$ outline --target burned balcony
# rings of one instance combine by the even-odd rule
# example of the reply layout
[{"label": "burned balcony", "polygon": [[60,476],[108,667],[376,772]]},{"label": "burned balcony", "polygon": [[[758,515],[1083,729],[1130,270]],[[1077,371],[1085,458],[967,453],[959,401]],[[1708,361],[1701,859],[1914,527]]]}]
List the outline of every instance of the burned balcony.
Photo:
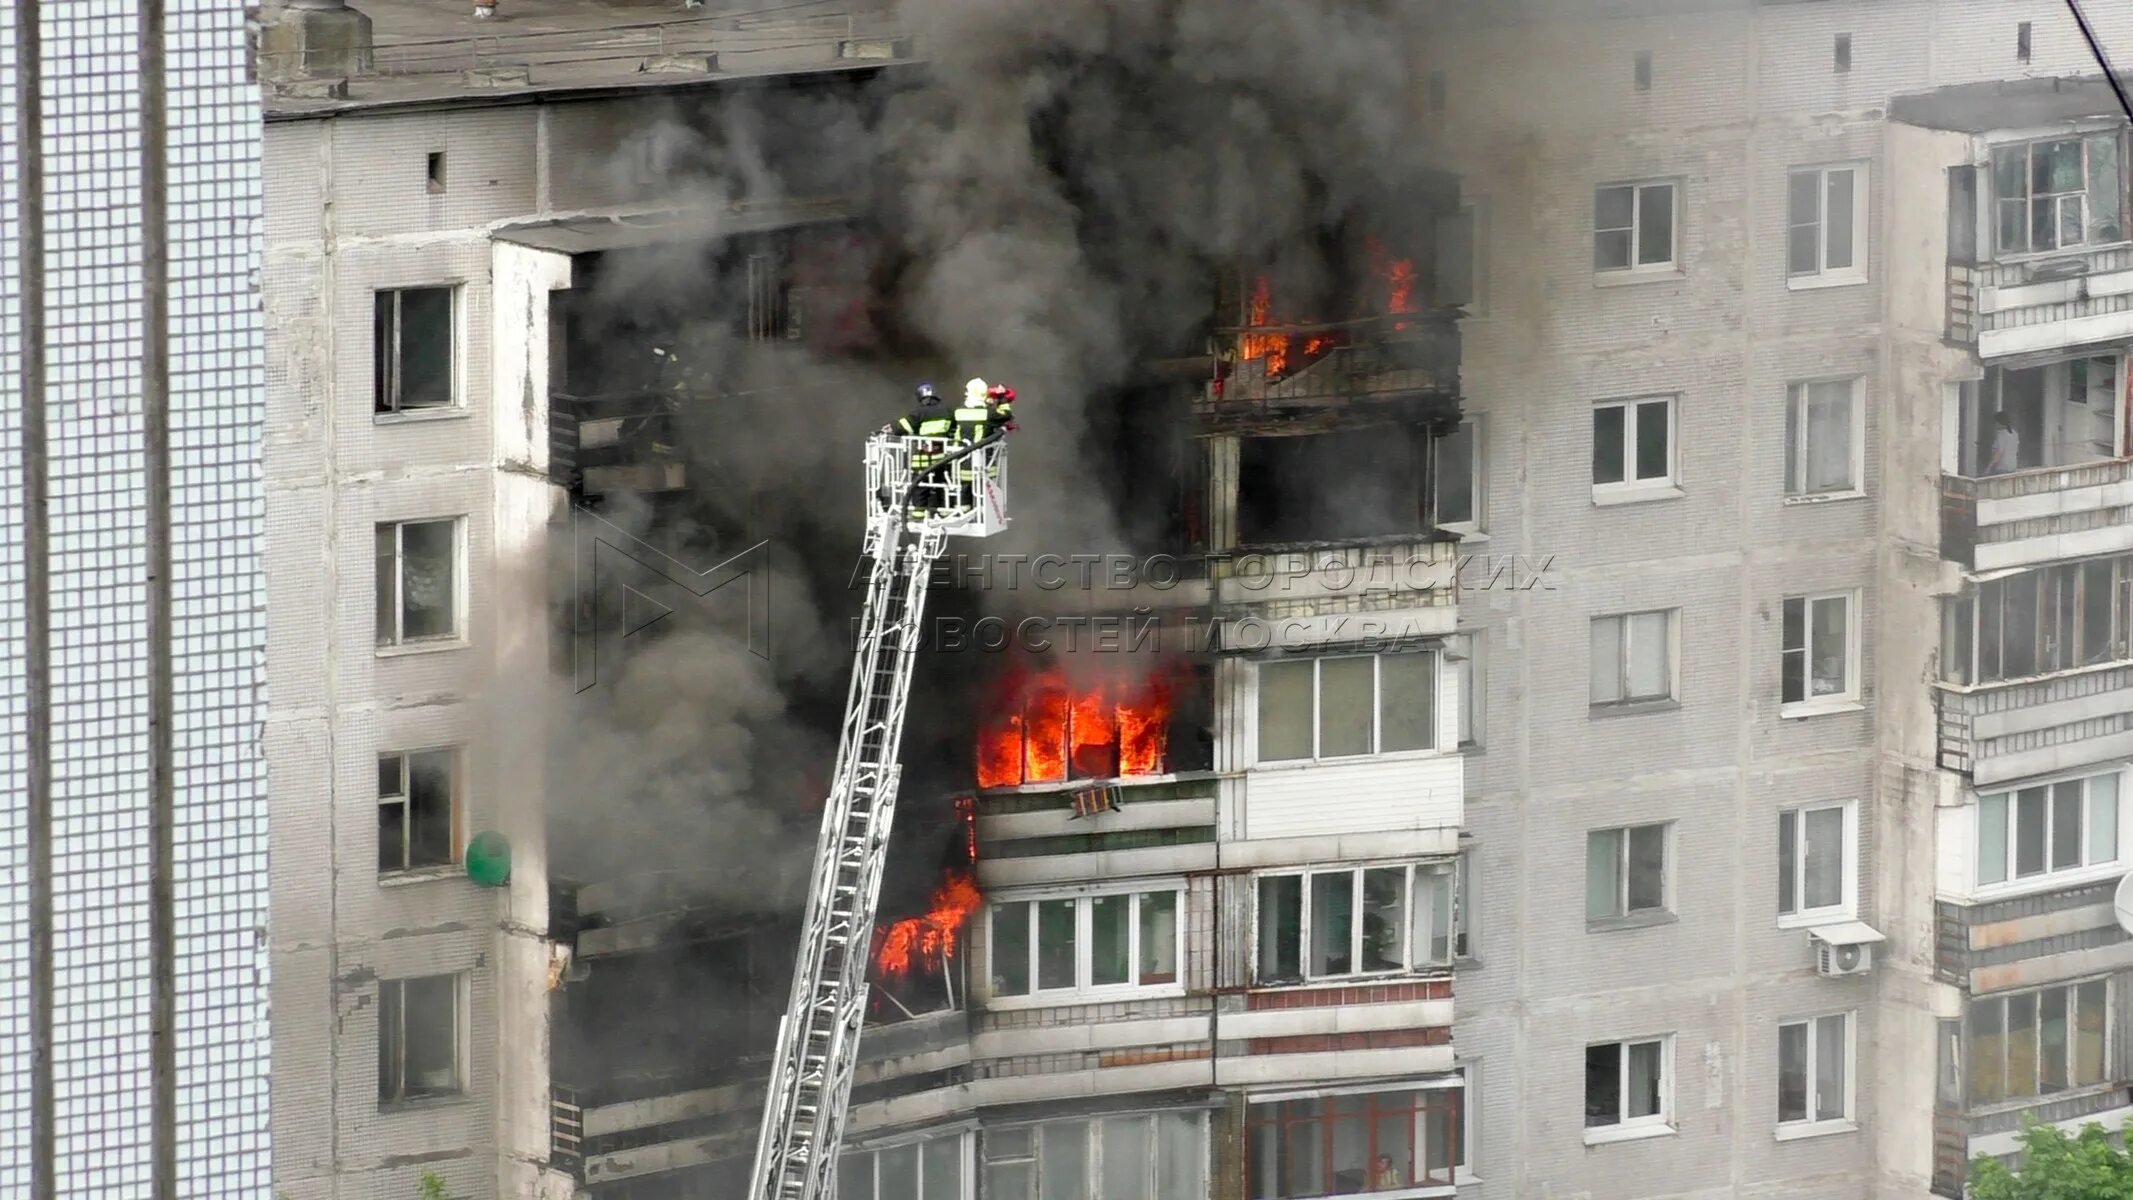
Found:
[{"label": "burned balcony", "polygon": [[1942,556],[1975,570],[1992,571],[2133,548],[2133,461],[2124,457],[2125,374],[2123,357],[2114,354],[2077,357],[2023,367],[1992,367],[1979,382],[1964,385],[1950,418],[1957,431],[1955,454],[1943,479]]},{"label": "burned balcony", "polygon": [[552,395],[550,417],[550,471],[552,481],[581,497],[680,492],[688,487],[686,460],[681,448],[674,397],[660,392],[643,391],[599,396]]},{"label": "burned balcony", "polygon": [[1460,338],[1456,308],[1377,316],[1343,322],[1315,324],[1257,324],[1221,331],[1217,336],[1215,375],[1196,407],[1204,433],[1302,433],[1344,427],[1369,418],[1456,424],[1459,411]]}]

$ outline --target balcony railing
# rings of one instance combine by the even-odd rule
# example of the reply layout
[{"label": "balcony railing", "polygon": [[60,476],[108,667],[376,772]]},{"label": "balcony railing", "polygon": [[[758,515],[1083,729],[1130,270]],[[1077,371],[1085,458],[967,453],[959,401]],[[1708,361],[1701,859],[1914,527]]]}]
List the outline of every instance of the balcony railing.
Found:
[{"label": "balcony railing", "polygon": [[2037,469],[1981,478],[1944,475],[1941,528],[1942,556],[1974,570],[1995,570],[2133,549],[2133,459],[2110,459],[2070,466]]},{"label": "balcony railing", "polygon": [[1990,785],[2133,755],[2133,666],[2120,665],[2067,672],[2045,677],[1965,689],[1943,686],[1936,689],[1938,766],[1970,776],[1977,785]]},{"label": "balcony railing", "polygon": [[680,491],[687,487],[686,462],[681,449],[672,398],[664,393],[646,391],[587,396],[552,393],[550,400],[550,477],[553,482],[583,496]]},{"label": "balcony railing", "polygon": [[1261,431],[1308,432],[1319,426],[1336,427],[1353,419],[1360,407],[1417,408],[1434,412],[1448,422],[1457,422],[1461,345],[1456,308],[1423,313],[1401,314],[1338,323],[1225,330],[1218,338],[1217,373],[1196,406],[1205,431],[1231,433]]},{"label": "balcony railing", "polygon": [[2047,258],[1978,263],[1949,263],[1947,285],[1947,338],[1976,346],[1983,357],[2032,352],[2133,335],[2133,244],[2083,249]]}]

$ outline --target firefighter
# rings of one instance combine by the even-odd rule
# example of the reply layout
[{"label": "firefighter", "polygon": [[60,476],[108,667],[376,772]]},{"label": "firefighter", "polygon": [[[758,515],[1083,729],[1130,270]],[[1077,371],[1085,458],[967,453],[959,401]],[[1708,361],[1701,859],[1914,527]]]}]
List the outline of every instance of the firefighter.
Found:
[{"label": "firefighter", "polygon": [[[963,402],[955,412],[958,443],[964,446],[974,446],[982,442],[998,428],[1011,428],[1011,406],[1004,408],[999,404],[1002,396],[1012,397],[1012,390],[1001,386],[988,385],[981,377],[967,381]],[[970,496],[970,502],[975,504],[978,469],[975,461],[966,460],[958,471],[961,489]],[[988,478],[997,478],[997,465],[989,465],[984,469]]]},{"label": "firefighter", "polygon": [[997,428],[1012,433],[1016,428],[1013,418],[1013,404],[1016,398],[1016,393],[1014,389],[1005,385],[994,385],[987,389],[986,397],[988,406],[992,411]]},{"label": "firefighter", "polygon": [[[906,438],[930,439],[912,446],[909,462],[918,486],[914,491],[921,496],[940,497],[946,488],[940,479],[917,479],[917,473],[924,468],[940,461],[952,446],[957,432],[956,419],[942,405],[937,391],[932,383],[921,383],[915,391],[916,406],[893,427]],[[913,501],[912,514],[922,520],[931,514],[932,505]]]}]

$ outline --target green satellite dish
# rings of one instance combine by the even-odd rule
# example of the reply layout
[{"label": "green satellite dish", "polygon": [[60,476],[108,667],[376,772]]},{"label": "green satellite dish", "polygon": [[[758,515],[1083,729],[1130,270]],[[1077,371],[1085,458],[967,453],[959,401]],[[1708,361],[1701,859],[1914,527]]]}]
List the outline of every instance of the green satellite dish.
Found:
[{"label": "green satellite dish", "polygon": [[486,831],[473,836],[466,850],[466,866],[469,879],[478,886],[503,887],[509,882],[511,867],[510,844],[502,834],[492,831]]}]

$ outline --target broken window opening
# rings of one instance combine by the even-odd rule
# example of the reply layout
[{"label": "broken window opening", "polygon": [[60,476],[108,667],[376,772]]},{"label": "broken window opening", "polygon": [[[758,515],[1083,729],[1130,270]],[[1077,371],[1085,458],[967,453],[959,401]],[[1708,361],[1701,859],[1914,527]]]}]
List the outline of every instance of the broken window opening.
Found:
[{"label": "broken window opening", "polygon": [[443,976],[381,981],[379,1000],[379,1102],[388,1104],[457,1094],[462,1088],[460,1065],[460,976]]},{"label": "broken window opening", "polygon": [[1450,433],[1431,441],[1431,473],[1434,485],[1435,521],[1439,527],[1458,532],[1479,532],[1482,528],[1482,472],[1481,439],[1477,419],[1462,420]]},{"label": "broken window opening", "polygon": [[449,639],[458,635],[458,519],[380,524],[375,533],[376,586],[376,642],[382,647],[420,641]]},{"label": "broken window opening", "polygon": [[2121,134],[2113,132],[2012,144],[1994,148],[1991,159],[1995,244],[2000,255],[2037,254],[2126,241],[2123,213],[2125,189]]},{"label": "broken window opening", "polygon": [[1239,546],[1269,546],[1347,541],[1400,536],[1427,537],[1433,530],[1430,437],[1420,425],[1393,425],[1300,436],[1240,438],[1236,514],[1236,541]]},{"label": "broken window opening", "polygon": [[1989,367],[1982,381],[1963,384],[1960,391],[1958,474],[1977,479],[2024,470],[2064,467],[2119,458],[2123,405],[2123,356],[2107,355],[2069,359],[2030,367]]},{"label": "broken window opening", "polygon": [[1268,1200],[1283,1200],[1450,1185],[1465,1161],[1465,1088],[1457,1086],[1337,1094],[1250,1105],[1247,1127],[1249,1195]]},{"label": "broken window opening", "polygon": [[378,291],[374,301],[374,412],[386,414],[445,408],[456,404],[454,288],[448,286]]},{"label": "broken window opening", "polygon": [[1944,681],[1963,685],[1996,683],[2133,659],[2133,561],[2132,556],[2056,564],[1980,582],[1971,593],[1946,601],[1941,659]]},{"label": "broken window opening", "polygon": [[453,798],[456,754],[451,749],[381,755],[379,759],[379,872],[384,874],[451,865],[457,857]]},{"label": "broken window opening", "polygon": [[1081,679],[1072,664],[1055,665],[1038,672],[1009,674],[1000,684],[1002,694],[978,738],[976,772],[980,789],[1086,780],[1128,779],[1211,769],[1212,761],[1210,680],[1205,664],[1175,664],[1146,657],[1124,678]]}]

